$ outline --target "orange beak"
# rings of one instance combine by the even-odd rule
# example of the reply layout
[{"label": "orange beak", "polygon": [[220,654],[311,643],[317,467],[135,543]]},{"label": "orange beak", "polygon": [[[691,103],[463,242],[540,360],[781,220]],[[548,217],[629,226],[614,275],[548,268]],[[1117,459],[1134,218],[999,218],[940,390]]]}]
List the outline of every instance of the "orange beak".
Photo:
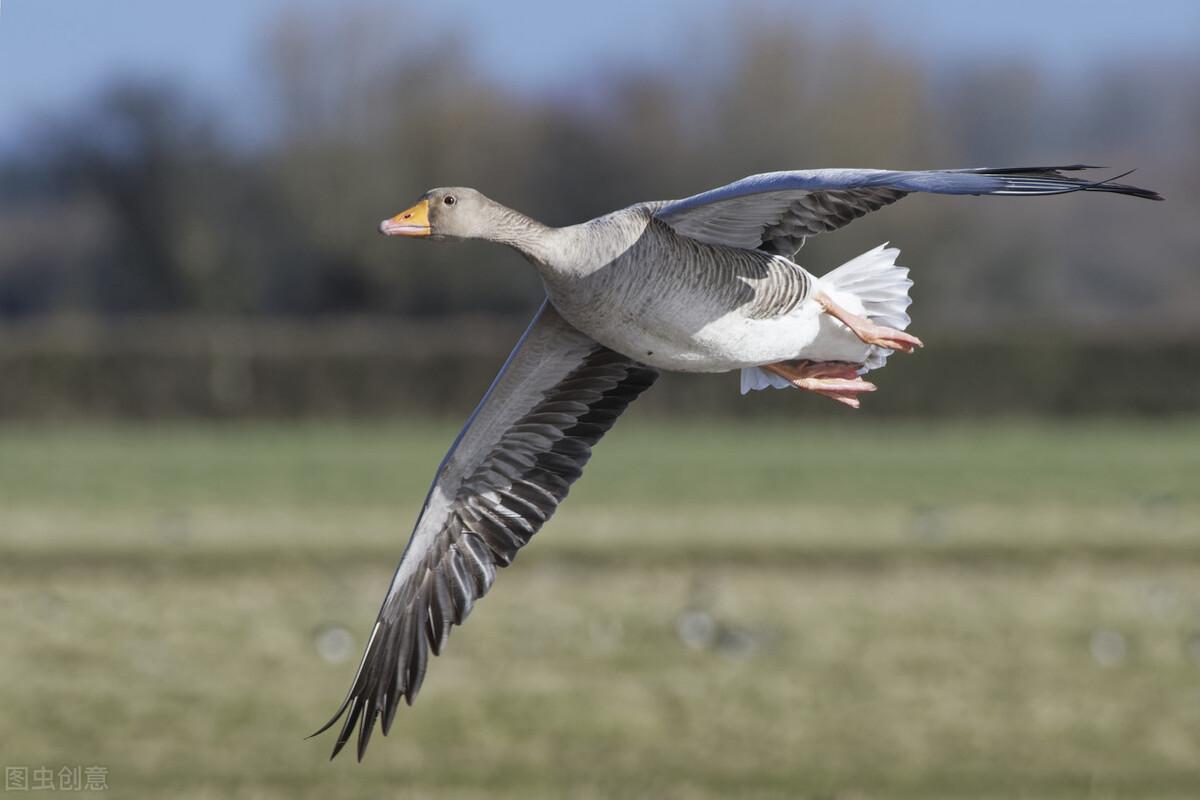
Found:
[{"label": "orange beak", "polygon": [[380,230],[384,235],[391,236],[424,237],[430,235],[431,229],[428,216],[429,208],[428,200],[421,200],[417,204],[395,216],[380,223]]}]

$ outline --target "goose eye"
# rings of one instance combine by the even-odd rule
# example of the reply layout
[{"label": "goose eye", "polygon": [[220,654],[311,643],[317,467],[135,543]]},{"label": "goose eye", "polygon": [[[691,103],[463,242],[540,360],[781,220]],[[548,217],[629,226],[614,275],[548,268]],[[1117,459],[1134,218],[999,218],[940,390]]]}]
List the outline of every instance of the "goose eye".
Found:
[{"label": "goose eye", "polygon": [[443,200],[444,204],[450,206],[454,205],[457,201],[455,197],[451,195],[447,195]]}]

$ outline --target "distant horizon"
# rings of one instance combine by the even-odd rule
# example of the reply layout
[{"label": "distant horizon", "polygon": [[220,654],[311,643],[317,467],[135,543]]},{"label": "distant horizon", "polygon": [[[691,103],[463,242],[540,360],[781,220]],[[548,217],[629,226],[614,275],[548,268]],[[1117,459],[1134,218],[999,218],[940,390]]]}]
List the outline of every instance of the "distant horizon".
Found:
[{"label": "distant horizon", "polygon": [[[843,35],[862,24],[887,45],[951,69],[964,63],[1009,59],[1033,62],[1049,79],[1072,81],[1113,60],[1185,56],[1200,38],[1200,4],[1171,0],[1148,7],[1124,0],[1052,3],[1013,2],[983,9],[928,0],[912,0],[900,12],[885,3],[854,2],[835,7],[767,0],[738,8],[720,0],[650,4],[616,0],[599,9],[562,6],[548,0],[530,0],[498,6],[477,0],[458,0],[438,8],[362,2],[350,7],[378,11],[396,28],[397,50],[456,35],[469,44],[469,56],[493,78],[519,92],[555,94],[597,87],[596,74],[692,64],[702,73],[715,57],[710,51],[699,61],[690,49],[697,42],[719,42],[722,27],[752,13],[777,15],[803,33]],[[255,52],[271,23],[288,12],[330,14],[334,6],[320,0],[213,0],[203,5],[164,5],[153,0],[124,0],[120,4],[74,3],[67,0],[0,0],[0,147],[12,148],[38,116],[69,111],[116,77],[149,76],[165,79],[213,104],[235,135],[246,141],[263,132],[256,108]]]}]

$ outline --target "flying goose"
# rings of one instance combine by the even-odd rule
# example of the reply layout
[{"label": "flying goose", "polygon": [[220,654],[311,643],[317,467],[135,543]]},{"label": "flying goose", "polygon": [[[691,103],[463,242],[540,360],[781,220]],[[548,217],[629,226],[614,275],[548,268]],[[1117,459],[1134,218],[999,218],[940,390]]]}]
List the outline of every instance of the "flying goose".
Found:
[{"label": "flying goose", "polygon": [[547,297],[441,463],[387,592],[346,699],[316,736],[346,716],[331,753],[334,758],[358,727],[357,754],[360,761],[379,717],[386,736],[402,699],[411,705],[422,685],[430,652],[439,654],[453,625],[461,625],[479,597],[554,512],[590,457],[592,448],[630,403],[654,383],[659,369],[696,372],[742,371],[742,390],[797,386],[852,406],[873,386],[861,377],[895,350],[910,352],[922,342],[903,330],[908,324],[908,271],[895,265],[896,250],[878,247],[819,279],[792,261],[807,237],[835,230],[910,193],[1036,196],[1083,191],[1110,192],[1161,201],[1158,193],[1108,180],[1090,181],[1062,174],[1091,167],[1075,166],[917,171],[826,169],[762,173],[680,200],[640,203],[578,225],[552,229],[467,188],[437,188],[379,227],[385,235],[443,240],[484,239],[514,247],[539,271]]}]

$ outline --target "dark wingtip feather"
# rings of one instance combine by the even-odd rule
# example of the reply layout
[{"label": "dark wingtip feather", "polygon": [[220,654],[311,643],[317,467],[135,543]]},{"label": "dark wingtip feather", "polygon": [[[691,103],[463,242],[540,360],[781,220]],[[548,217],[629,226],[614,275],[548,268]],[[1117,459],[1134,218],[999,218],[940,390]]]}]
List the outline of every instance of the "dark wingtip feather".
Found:
[{"label": "dark wingtip feather", "polygon": [[356,695],[352,701],[349,708],[349,712],[335,743],[331,753],[330,760],[336,757],[348,741],[361,714],[363,707]]},{"label": "dark wingtip feather", "polygon": [[311,739],[323,733],[333,726],[343,714],[348,703],[348,699],[328,721],[315,731],[304,738],[306,740]]},{"label": "dark wingtip feather", "polygon": [[962,172],[968,172],[980,174],[1000,175],[1045,174],[1067,171],[1078,171],[1107,168],[1105,166],[1084,164],[1073,164],[1071,165],[1019,167],[1006,167],[996,168],[992,167],[972,168],[949,171]]},{"label": "dark wingtip feather", "polygon": [[1101,191],[1122,194],[1157,201],[1166,200],[1163,196],[1155,191],[1126,184],[1114,183],[1118,180],[1131,174],[1137,170],[1131,169],[1125,172],[1102,181],[1096,182],[1080,188],[1086,191]]},{"label": "dark wingtip feather", "polygon": [[390,690],[385,697],[385,703],[381,721],[382,734],[386,737],[389,733],[399,707],[399,696],[395,690]]},{"label": "dark wingtip feather", "polygon": [[1103,191],[1126,195],[1156,201],[1165,201],[1165,197],[1156,191],[1125,184],[1118,184],[1107,182],[1097,187],[1089,190],[1098,191]]},{"label": "dark wingtip feather", "polygon": [[375,728],[376,721],[379,714],[379,709],[374,699],[372,697],[368,702],[359,730],[356,751],[357,762],[361,763],[366,751],[367,745]]},{"label": "dark wingtip feather", "polygon": [[330,760],[336,757],[347,741],[362,708],[359,695],[364,677],[364,672],[375,649],[376,638],[380,630],[381,623],[377,621],[368,640],[367,646],[357,671],[350,690],[343,702],[329,720],[305,739],[310,739],[319,735],[330,729],[349,710],[350,714],[342,728],[330,756]]},{"label": "dark wingtip feather", "polygon": [[1066,166],[1038,167],[984,168],[954,171],[995,176],[1005,182],[1005,190],[990,193],[1033,195],[1047,195],[1067,193],[1078,191],[1093,191],[1120,194],[1146,199],[1160,201],[1164,199],[1157,191],[1115,182],[1135,171],[1130,170],[1106,179],[1094,181],[1063,175],[1064,171],[1075,171],[1101,168],[1092,165],[1076,164]]},{"label": "dark wingtip feather", "polygon": [[[314,732],[305,737],[305,740],[311,739],[329,730],[344,714],[354,698],[349,694],[330,719]],[[335,748],[333,755],[331,758],[337,754],[339,748]]]}]

